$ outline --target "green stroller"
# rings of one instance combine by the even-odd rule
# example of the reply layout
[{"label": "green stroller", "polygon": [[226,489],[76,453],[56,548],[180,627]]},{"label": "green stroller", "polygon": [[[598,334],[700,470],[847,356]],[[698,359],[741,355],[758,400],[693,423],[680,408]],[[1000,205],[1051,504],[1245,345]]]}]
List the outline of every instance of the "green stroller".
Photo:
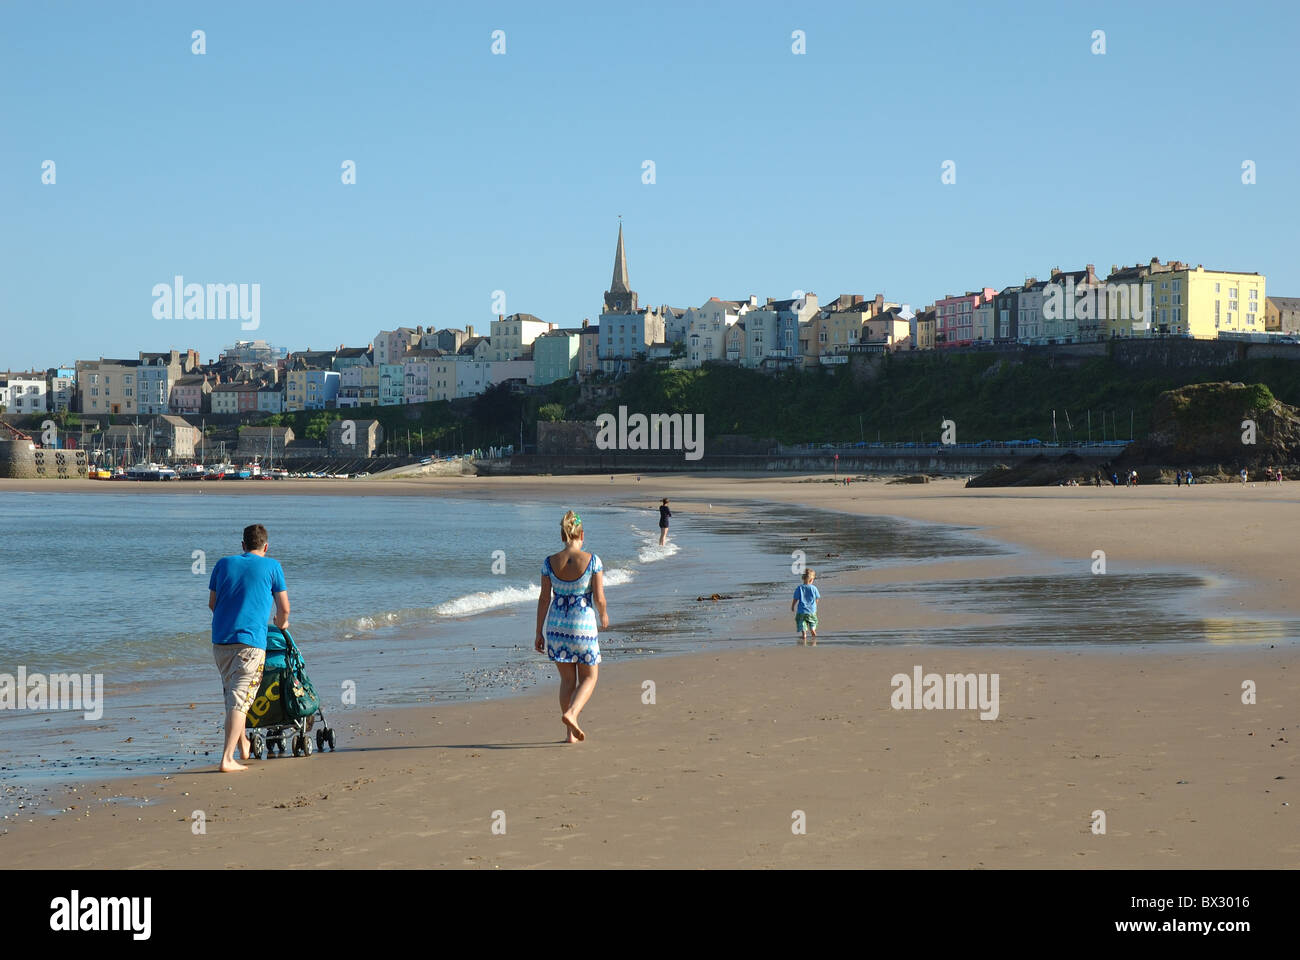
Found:
[{"label": "green stroller", "polygon": [[309,756],[314,752],[311,732],[314,726],[316,750],[335,749],[335,732],[326,722],[313,686],[306,673],[303,658],[289,633],[271,624],[268,629],[266,658],[259,692],[249,710],[246,720],[252,758],[257,759],[284,754],[288,745],[294,756]]}]

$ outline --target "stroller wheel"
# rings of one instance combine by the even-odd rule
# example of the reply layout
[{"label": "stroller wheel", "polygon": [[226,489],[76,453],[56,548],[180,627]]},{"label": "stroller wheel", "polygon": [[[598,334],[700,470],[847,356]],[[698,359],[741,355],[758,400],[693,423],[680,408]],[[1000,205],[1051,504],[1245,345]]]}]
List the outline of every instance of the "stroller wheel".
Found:
[{"label": "stroller wheel", "polygon": [[325,748],[325,737],[324,730],[318,730],[316,733],[316,748],[318,752],[323,752]]},{"label": "stroller wheel", "polygon": [[311,756],[313,752],[313,745],[311,737],[304,735],[302,738],[302,756]]},{"label": "stroller wheel", "polygon": [[301,743],[302,737],[299,735],[294,735],[292,742],[292,753],[295,758],[301,754]]},{"label": "stroller wheel", "polygon": [[327,728],[325,738],[328,743],[329,748],[332,753],[335,749],[335,738],[333,728]]}]

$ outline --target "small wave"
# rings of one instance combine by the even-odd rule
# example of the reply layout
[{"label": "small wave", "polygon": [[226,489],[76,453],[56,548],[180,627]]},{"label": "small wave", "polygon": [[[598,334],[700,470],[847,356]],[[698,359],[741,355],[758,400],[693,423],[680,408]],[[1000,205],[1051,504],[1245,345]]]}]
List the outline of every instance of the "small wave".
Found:
[{"label": "small wave", "polygon": [[494,591],[469,594],[440,604],[433,608],[434,613],[441,616],[462,616],[487,610],[537,599],[540,594],[540,586],[530,583],[527,588],[515,587],[505,587]]},{"label": "small wave", "polygon": [[681,548],[673,539],[661,547],[658,543],[658,533],[651,533],[632,526],[632,531],[640,537],[643,545],[638,549],[638,560],[642,563],[648,563],[666,559],[678,553]]},{"label": "small wave", "polygon": [[375,627],[375,620],[371,617],[361,617],[356,620],[355,625],[355,629],[359,631],[364,631],[373,630]]},{"label": "small wave", "polygon": [[[435,606],[432,613],[441,616],[464,616],[488,610],[530,601],[536,601],[540,595],[540,585],[530,583],[527,587],[505,587],[489,592],[482,591],[462,596]],[[620,567],[604,571],[604,586],[617,586],[629,583],[633,578],[634,572]]]}]

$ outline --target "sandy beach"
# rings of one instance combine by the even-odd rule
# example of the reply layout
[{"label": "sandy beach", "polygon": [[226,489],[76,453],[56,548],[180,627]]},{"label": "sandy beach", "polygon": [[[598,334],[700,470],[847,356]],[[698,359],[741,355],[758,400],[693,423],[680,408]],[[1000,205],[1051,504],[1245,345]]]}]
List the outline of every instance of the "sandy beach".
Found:
[{"label": "sandy beach", "polygon": [[[1166,643],[1152,646],[948,645],[943,635],[955,618],[938,603],[920,603],[890,585],[1037,574],[1049,560],[1088,568],[1104,550],[1108,573],[1179,569],[1223,581],[1241,617],[1299,617],[1292,567],[1300,485],[967,490],[957,480],[918,485],[860,481],[847,487],[802,477],[634,476],[628,477],[309,481],[224,484],[220,492],[479,497],[652,505],[672,497],[675,527],[708,510],[744,510],[747,502],[780,503],[965,526],[1016,551],[1000,557],[867,569],[822,584],[823,637],[817,647],[751,647],[734,640],[709,653],[610,664],[583,719],[589,742],[563,746],[554,693],[407,710],[338,712],[339,753],[261,761],[243,775],[197,773],[88,783],[61,803],[67,813],[5,821],[0,847],[10,867],[1048,867],[1293,867],[1300,863],[1300,833],[1295,822],[1300,665],[1293,631],[1268,644]],[[923,672],[998,675],[1001,702],[995,720],[970,710],[893,709],[891,677]],[[35,483],[0,481],[0,491],[48,491],[193,492],[187,484]],[[927,630],[932,643],[836,646],[836,631],[865,626]],[[775,597],[753,629],[764,634],[790,633],[789,597]],[[816,532],[810,532],[808,564],[816,566]],[[1252,682],[1258,702],[1242,703],[1246,681]],[[194,811],[202,811],[205,831],[195,833]]]}]

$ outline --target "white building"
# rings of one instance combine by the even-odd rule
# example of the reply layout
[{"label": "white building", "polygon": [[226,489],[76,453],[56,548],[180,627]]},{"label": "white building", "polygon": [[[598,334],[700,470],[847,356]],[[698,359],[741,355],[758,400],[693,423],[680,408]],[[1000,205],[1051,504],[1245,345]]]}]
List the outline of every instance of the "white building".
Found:
[{"label": "white building", "polygon": [[419,349],[409,349],[403,356],[404,389],[403,396],[405,404],[424,403],[436,399],[431,393],[432,363],[445,355],[443,351],[432,349]]},{"label": "white building", "polygon": [[33,374],[29,375],[12,375],[7,379],[8,397],[4,402],[8,412],[14,414],[24,414],[48,412],[47,381],[44,375]]},{"label": "white building", "polygon": [[816,294],[808,294],[802,298],[777,301],[769,298],[763,306],[753,308],[745,313],[745,344],[740,363],[747,367],[802,365],[800,341],[807,338],[807,326],[820,310]]},{"label": "white building", "polygon": [[752,297],[747,301],[725,301],[714,297],[700,307],[686,310],[687,331],[685,336],[686,350],[686,366],[691,367],[701,367],[705,362],[725,360],[726,356],[727,329],[756,305],[756,298]]},{"label": "white building", "polygon": [[508,316],[500,317],[491,323],[489,332],[490,350],[490,359],[497,362],[519,359],[538,336],[554,328],[554,324],[545,322],[530,314],[518,313]]}]

